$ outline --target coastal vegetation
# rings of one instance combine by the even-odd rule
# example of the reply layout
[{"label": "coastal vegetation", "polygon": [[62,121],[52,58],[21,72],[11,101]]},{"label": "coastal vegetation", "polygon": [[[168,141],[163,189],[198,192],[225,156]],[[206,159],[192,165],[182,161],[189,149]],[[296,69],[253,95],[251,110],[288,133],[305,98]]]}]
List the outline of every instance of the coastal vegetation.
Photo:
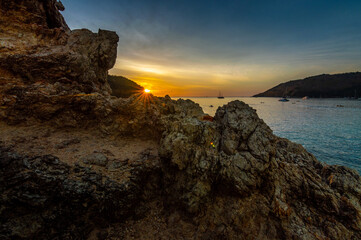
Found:
[{"label": "coastal vegetation", "polygon": [[124,98],[129,97],[134,94],[140,93],[145,89],[133,81],[129,79],[122,76],[118,76],[108,75],[108,81],[110,86],[112,90],[112,95],[119,97],[123,97]]},{"label": "coastal vegetation", "polygon": [[361,72],[354,72],[350,73],[330,74],[325,74],[313,76],[298,80],[294,80],[282,83],[262,93],[254,95],[254,97],[280,97],[285,96],[301,98],[305,96],[316,98],[357,98],[361,96]]}]

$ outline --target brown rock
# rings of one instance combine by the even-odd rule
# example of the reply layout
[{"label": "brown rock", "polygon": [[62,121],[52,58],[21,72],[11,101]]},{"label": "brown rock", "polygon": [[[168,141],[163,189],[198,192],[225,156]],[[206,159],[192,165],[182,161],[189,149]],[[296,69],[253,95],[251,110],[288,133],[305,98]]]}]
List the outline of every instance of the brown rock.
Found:
[{"label": "brown rock", "polygon": [[54,95],[74,93],[110,92],[110,88],[107,82],[107,70],[114,66],[116,56],[118,37],[115,32],[100,30],[97,34],[85,29],[70,31],[59,11],[60,3],[53,0],[42,1],[36,0],[15,2],[6,0],[1,2],[0,25],[2,29],[1,35],[0,64],[1,82],[7,85],[1,84],[0,92],[11,95],[16,95],[20,91],[25,94],[30,91],[50,97]]},{"label": "brown rock", "polygon": [[[356,171],[340,166],[330,166],[320,162],[300,145],[273,135],[272,130],[257,116],[256,111],[243,102],[233,101],[218,109],[213,121],[205,121],[204,114],[200,106],[189,100],[172,100],[169,96],[158,98],[151,95],[132,96],[126,99],[111,97],[106,79],[108,69],[115,64],[117,38],[116,33],[101,30],[96,34],[84,29],[70,31],[58,11],[63,8],[54,0],[26,0],[20,1],[1,1],[0,25],[3,36],[0,51],[0,120],[8,123],[26,125],[71,133],[75,131],[91,131],[117,138],[137,140],[145,138],[157,143],[159,155],[146,148],[137,154],[135,159],[121,161],[114,159],[109,162],[106,151],[86,155],[83,162],[103,167],[83,166],[78,162],[71,166],[48,154],[45,147],[37,146],[37,157],[13,152],[14,144],[0,143],[0,236],[6,239],[29,238],[71,238],[84,239],[92,232],[107,232],[106,237],[112,239],[273,239],[361,239],[361,177]],[[67,145],[79,143],[71,140],[60,143],[56,151],[67,157]],[[119,173],[118,178],[112,178],[114,173]],[[25,144],[21,138],[16,144]],[[29,147],[33,149],[35,143],[30,143]]]}]

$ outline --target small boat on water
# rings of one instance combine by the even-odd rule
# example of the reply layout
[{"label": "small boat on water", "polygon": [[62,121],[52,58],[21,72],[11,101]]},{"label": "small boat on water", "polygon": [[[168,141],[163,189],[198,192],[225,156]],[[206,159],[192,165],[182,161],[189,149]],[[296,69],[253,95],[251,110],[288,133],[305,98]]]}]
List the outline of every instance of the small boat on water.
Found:
[{"label": "small boat on water", "polygon": [[287,98],[287,91],[288,93],[287,89],[288,88],[286,88],[283,94],[283,97],[280,99],[278,100],[281,102],[288,102],[289,100]]},{"label": "small boat on water", "polygon": [[306,96],[305,96],[301,99],[304,100],[306,100],[310,97]]},{"label": "small boat on water", "polygon": [[285,97],[281,97],[283,98],[279,99],[280,102],[288,102],[289,100]]},{"label": "small boat on water", "polygon": [[219,90],[219,94],[218,99],[224,99],[224,97],[220,91]]},{"label": "small boat on water", "polygon": [[211,107],[215,107],[212,105],[208,106]]}]

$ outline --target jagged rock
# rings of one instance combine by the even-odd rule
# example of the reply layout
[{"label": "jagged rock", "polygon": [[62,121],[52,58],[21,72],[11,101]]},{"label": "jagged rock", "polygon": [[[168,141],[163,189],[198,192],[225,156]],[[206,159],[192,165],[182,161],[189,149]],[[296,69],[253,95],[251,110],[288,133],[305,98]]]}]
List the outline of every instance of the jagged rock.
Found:
[{"label": "jagged rock", "polygon": [[115,161],[113,161],[107,164],[109,165],[107,166],[110,171],[115,171],[121,168],[122,167],[128,163],[125,161],[113,160]]},{"label": "jagged rock", "polygon": [[84,239],[91,229],[116,221],[122,221],[125,217],[136,216],[136,211],[142,199],[142,193],[146,182],[152,181],[151,173],[156,172],[152,165],[139,167],[132,170],[132,178],[121,182],[117,182],[101,174],[82,167],[72,167],[64,163],[60,162],[58,158],[50,155],[46,156],[32,157],[22,156],[0,146],[0,202],[1,206],[0,215],[0,239],[28,238],[45,239]]},{"label": "jagged rock", "polygon": [[[159,217],[169,224],[165,228],[182,228],[180,222],[188,221],[186,216],[191,216],[192,220],[187,230],[191,237],[197,239],[212,238],[235,239],[253,238],[268,239],[359,239],[361,226],[360,205],[361,194],[360,177],[357,172],[344,167],[330,166],[319,162],[300,145],[275,136],[266,124],[258,118],[254,110],[242,102],[234,101],[218,109],[213,122],[202,120],[201,113],[197,111],[198,105],[183,101],[175,101],[165,98],[158,98],[145,109],[142,102],[129,113],[139,116],[133,118],[137,127],[144,129],[151,127],[153,131],[161,133],[159,152],[161,159],[160,165],[154,160],[150,148],[139,154],[139,160],[130,163],[132,177],[128,179],[149,189],[139,188],[129,190],[114,198],[123,203],[117,206],[117,211],[122,213],[113,218],[116,223],[141,211],[143,217],[149,211],[148,202],[136,207],[129,214],[129,206],[124,204],[126,194],[131,194],[131,201],[141,201],[143,195],[153,194],[149,202],[156,201],[165,205],[165,213]],[[15,192],[9,192],[9,187],[20,184],[9,179],[26,180],[28,188],[19,187],[14,189],[21,195],[21,204],[28,202],[35,210],[48,203],[59,207],[57,202],[52,199],[64,196],[62,192],[55,193],[44,190],[42,194],[34,194],[39,190],[32,190],[34,183],[47,186],[48,178],[29,178],[27,174],[23,174],[24,170],[47,176],[49,171],[55,171],[62,182],[71,184],[73,191],[78,192],[70,201],[81,202],[84,196],[82,188],[90,189],[88,184],[94,184],[100,196],[108,196],[107,187],[103,184],[106,177],[86,167],[66,167],[56,168],[52,165],[65,166],[55,158],[46,156],[34,158],[15,155],[9,150],[3,150],[1,170],[5,172],[1,180],[4,212],[1,218],[9,220],[10,225],[4,225],[7,230],[15,228],[26,228],[27,236],[44,236],[39,235],[47,225],[39,220],[37,224],[25,227],[24,223],[34,221],[38,215],[28,212],[24,215],[19,205],[14,202],[7,202]],[[87,234],[94,226],[91,221],[100,221],[91,214],[86,226],[78,225],[81,220],[72,221],[82,234]],[[73,217],[68,205],[61,205],[65,215],[54,215],[51,224],[57,226],[62,219]],[[112,171],[126,171],[125,162],[107,166]],[[168,211],[177,212],[181,215],[178,220],[168,220]],[[148,218],[139,217],[138,223],[133,226],[149,225]],[[150,178],[150,172],[162,181],[145,182],[141,179]],[[69,234],[67,228],[62,230],[51,228],[57,235]],[[9,209],[17,209],[19,216],[7,215]],[[222,145],[229,142],[229,146],[235,146],[232,153]],[[12,230],[6,236],[20,236],[18,232]],[[99,208],[108,206],[106,202],[100,199]],[[140,136],[135,127],[133,134],[129,128],[127,133]],[[74,182],[72,172],[76,173],[79,179]],[[177,240],[181,235],[166,235]],[[17,161],[9,160],[8,155],[16,157]],[[148,118],[142,120],[144,110]],[[111,186],[121,187],[115,181]],[[19,162],[9,168],[11,162]],[[145,162],[153,163],[145,166]],[[150,120],[157,119],[155,123]]]},{"label": "jagged rock", "polygon": [[[0,120],[23,127],[27,125],[70,133],[76,131],[96,131],[116,139],[150,139],[158,144],[158,157],[150,148],[138,153],[136,159],[121,161],[107,158],[108,152],[98,152],[83,159],[94,166],[83,166],[81,156],[72,164],[66,164],[57,157],[48,154],[45,147],[38,149],[42,155],[18,154],[13,151],[14,143],[0,142],[0,238],[5,239],[86,239],[93,230],[99,233],[91,235],[112,239],[298,239],[361,239],[361,178],[356,171],[340,166],[330,166],[320,162],[300,145],[275,136],[267,125],[257,116],[256,111],[241,101],[233,101],[218,109],[214,118],[205,115],[200,106],[189,100],[172,100],[169,96],[158,98],[151,95],[134,95],[126,99],[112,97],[108,94],[107,71],[115,62],[117,37],[115,33],[100,30],[97,35],[87,30],[69,31],[58,10],[62,8],[55,0],[26,0],[17,2],[1,0],[0,29],[2,35],[0,53]],[[56,150],[66,153],[66,146],[73,142],[62,142]],[[30,140],[17,138],[18,143]]]},{"label": "jagged rock", "polygon": [[[197,215],[197,224],[208,226],[221,224],[226,227],[214,231],[213,237],[229,239],[242,239],[252,236],[258,239],[360,239],[361,210],[360,206],[361,188],[356,185],[361,179],[357,172],[343,167],[331,166],[333,173],[324,174],[330,166],[319,162],[300,145],[274,136],[268,126],[259,118],[254,110],[242,102],[234,101],[218,109],[213,123],[196,119],[177,122],[178,127],[169,128],[161,142],[160,151],[163,162],[164,186],[169,201],[190,213]],[[355,189],[346,193],[334,187],[350,183]],[[340,176],[339,183],[335,183],[335,176]],[[242,228],[247,224],[247,229]],[[213,210],[217,208],[221,211]]]},{"label": "jagged rock", "polygon": [[58,149],[62,149],[68,147],[70,145],[76,144],[80,143],[80,139],[76,138],[71,138],[73,139],[68,139],[63,141],[55,146]]},{"label": "jagged rock", "polygon": [[57,1],[55,4],[55,7],[60,11],[64,11],[65,9],[65,8],[62,2],[61,1]]},{"label": "jagged rock", "polygon": [[87,155],[82,158],[81,160],[86,164],[92,164],[100,166],[106,166],[108,162],[108,159],[104,154],[100,153],[94,153]]},{"label": "jagged rock", "polygon": [[[100,30],[97,34],[85,29],[70,31],[58,10],[59,3],[54,0],[41,1],[37,0],[16,2],[5,0],[1,2],[0,25],[2,29],[2,36],[0,52],[0,71],[1,75],[0,96],[7,95],[9,100],[3,99],[0,103],[6,109],[16,108],[13,101],[25,101],[26,97],[34,97],[34,94],[57,101],[59,96],[98,92],[105,94],[111,92],[107,79],[107,71],[115,65],[118,37],[115,32]],[[58,109],[50,108],[50,114]],[[30,91],[33,96],[27,96]]]}]

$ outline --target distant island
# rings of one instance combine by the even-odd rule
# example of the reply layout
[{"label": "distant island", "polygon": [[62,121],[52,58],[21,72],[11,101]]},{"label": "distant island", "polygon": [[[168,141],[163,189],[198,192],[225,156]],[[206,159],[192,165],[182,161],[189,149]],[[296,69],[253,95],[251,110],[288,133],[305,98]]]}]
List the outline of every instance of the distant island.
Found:
[{"label": "distant island", "polygon": [[113,95],[117,97],[121,97],[125,98],[129,97],[133,94],[137,93],[138,92],[142,92],[144,88],[133,81],[127,78],[122,76],[118,76],[108,75],[108,82],[112,90],[112,95]]},{"label": "distant island", "polygon": [[352,73],[332,74],[325,74],[314,76],[308,77],[304,79],[288,81],[288,82],[280,84],[262,93],[254,95],[254,97],[280,97],[284,96],[295,97],[302,97],[306,96],[314,98],[345,98],[343,97],[351,98],[355,98],[360,97],[361,93],[361,72],[350,72]]}]

